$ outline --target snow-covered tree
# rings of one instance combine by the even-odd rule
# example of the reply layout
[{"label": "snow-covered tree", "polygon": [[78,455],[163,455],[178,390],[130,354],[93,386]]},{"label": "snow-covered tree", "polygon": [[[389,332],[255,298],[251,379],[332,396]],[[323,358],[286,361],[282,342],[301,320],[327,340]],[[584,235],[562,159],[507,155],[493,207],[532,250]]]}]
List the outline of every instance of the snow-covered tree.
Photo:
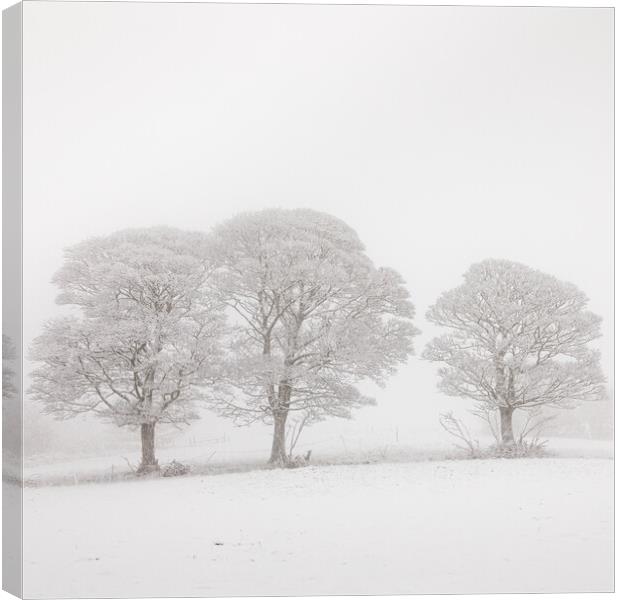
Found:
[{"label": "snow-covered tree", "polygon": [[11,480],[21,478],[22,438],[22,428],[23,420],[20,390],[18,378],[19,365],[17,363],[17,355],[15,345],[9,336],[3,333],[2,338],[2,423],[4,456],[3,465],[3,476]]},{"label": "snow-covered tree", "polygon": [[56,302],[78,308],[70,314],[50,321],[32,345],[31,358],[41,363],[32,374],[31,394],[45,406],[45,411],[63,420],[88,411],[117,425],[140,429],[142,448],[141,471],[157,469],[155,453],[155,428],[158,423],[185,423],[195,417],[195,403],[203,397],[204,387],[215,380],[221,354],[219,345],[224,327],[222,307],[208,291],[207,282],[213,271],[208,252],[209,245],[206,235],[165,228],[120,231],[111,235],[82,242],[66,251],[65,262],[53,279],[61,290]]},{"label": "snow-covered tree", "polygon": [[440,370],[440,389],[448,395],[468,398],[477,403],[478,411],[499,411],[502,443],[514,443],[512,420],[515,410],[532,410],[542,406],[571,407],[582,401],[597,400],[604,396],[604,377],[600,368],[598,351],[587,347],[590,342],[600,336],[601,318],[586,309],[587,297],[574,285],[520,264],[504,260],[486,260],[472,266],[464,276],[464,283],[454,289],[443,293],[426,315],[429,321],[450,331],[431,341],[423,353],[423,358],[444,363]]},{"label": "snow-covered tree", "polygon": [[215,281],[222,300],[236,318],[228,377],[229,394],[217,394],[212,405],[222,414],[246,423],[260,420],[274,425],[270,463],[280,464],[286,461],[286,423],[290,413],[302,414],[306,423],[319,421],[329,416],[349,418],[352,409],[375,402],[355,386],[367,379],[381,385],[412,352],[412,340],[417,331],[410,322],[415,313],[402,279],[394,270],[373,266],[355,232],[339,219],[316,211],[273,209],[239,215],[217,228],[214,234],[219,271]]}]

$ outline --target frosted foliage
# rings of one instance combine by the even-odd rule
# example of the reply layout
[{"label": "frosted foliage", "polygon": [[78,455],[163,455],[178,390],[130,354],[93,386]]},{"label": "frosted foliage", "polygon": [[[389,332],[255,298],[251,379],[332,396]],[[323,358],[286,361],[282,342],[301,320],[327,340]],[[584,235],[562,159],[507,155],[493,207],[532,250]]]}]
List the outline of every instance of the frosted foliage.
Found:
[{"label": "frosted foliage", "polygon": [[227,305],[235,323],[231,361],[229,365],[229,393],[215,398],[215,406],[222,413],[243,422],[259,420],[272,422],[275,416],[301,410],[312,422],[328,416],[349,417],[351,409],[374,402],[357,390],[356,383],[366,379],[382,384],[412,352],[412,340],[417,331],[410,322],[415,311],[401,277],[392,269],[376,268],[365,254],[363,246],[353,230],[335,217],[309,210],[267,210],[241,215],[220,226],[215,232],[220,269],[215,280],[223,302]]},{"label": "frosted foliage", "polygon": [[60,418],[67,418],[81,412],[91,411],[119,425],[165,422],[174,423],[185,422],[194,417],[194,402],[202,397],[197,384],[204,384],[214,377],[219,350],[218,341],[223,330],[223,313],[206,291],[205,285],[212,272],[206,238],[203,234],[182,232],[166,228],[125,231],[81,243],[67,251],[64,264],[53,280],[61,288],[58,303],[74,305],[80,309],[76,314],[56,319],[46,324],[43,334],[34,341],[31,351],[32,358],[42,364],[34,371],[31,393],[45,405],[46,411]]},{"label": "frosted foliage", "polygon": [[445,364],[440,370],[440,389],[448,395],[470,398],[486,408],[529,409],[545,405],[570,407],[581,401],[596,400],[604,396],[604,377],[599,365],[599,353],[588,347],[588,343],[600,336],[601,318],[586,309],[587,298],[577,287],[518,263],[500,260],[486,260],[471,267],[464,277],[464,283],[458,287],[442,294],[426,315],[430,321],[447,329],[447,333],[431,341],[424,351],[424,358]]}]

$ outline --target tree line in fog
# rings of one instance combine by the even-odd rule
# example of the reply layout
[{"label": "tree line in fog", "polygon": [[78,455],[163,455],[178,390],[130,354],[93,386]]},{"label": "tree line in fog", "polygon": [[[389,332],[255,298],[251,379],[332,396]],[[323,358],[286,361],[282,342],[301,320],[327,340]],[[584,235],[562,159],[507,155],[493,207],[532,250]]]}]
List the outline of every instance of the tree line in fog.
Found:
[{"label": "tree line in fog", "polygon": [[[414,354],[415,309],[405,281],[393,268],[375,266],[354,230],[337,218],[311,210],[273,209],[238,215],[207,233],[183,231],[165,227],[127,230],[84,241],[66,250],[64,262],[52,280],[59,289],[57,302],[68,307],[64,315],[48,321],[29,351],[35,363],[29,394],[59,420],[90,412],[113,425],[139,430],[142,450],[140,472],[157,471],[156,430],[159,423],[188,424],[198,417],[198,408],[203,405],[239,424],[266,423],[273,427],[270,463],[281,466],[292,461],[292,450],[304,427],[331,417],[350,418],[354,409],[376,402],[360,392],[360,384],[369,380],[381,386]],[[421,358],[439,363],[440,390],[446,394],[472,400],[476,414],[498,427],[497,438],[505,447],[516,444],[512,418],[515,412],[531,414],[545,406],[568,407],[604,397],[605,390],[598,352],[588,345],[600,335],[601,318],[587,310],[587,297],[575,286],[515,262],[487,259],[470,267],[459,286],[440,295],[425,317],[445,332],[427,344]]]}]

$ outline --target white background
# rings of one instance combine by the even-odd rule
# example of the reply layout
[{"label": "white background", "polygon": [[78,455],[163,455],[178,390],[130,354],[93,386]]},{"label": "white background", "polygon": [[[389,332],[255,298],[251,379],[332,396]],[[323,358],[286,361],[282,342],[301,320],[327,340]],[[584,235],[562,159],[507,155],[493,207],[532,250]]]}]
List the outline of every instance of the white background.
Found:
[{"label": "white background", "polygon": [[[129,5],[122,21],[113,11],[76,29],[50,4],[49,13],[28,32],[53,49],[25,55],[25,246],[36,237],[38,253],[25,255],[26,343],[55,309],[49,278],[60,263],[62,247],[87,237],[130,226],[165,224],[204,230],[241,210],[275,206],[309,206],[335,214],[354,226],[375,262],[396,268],[405,276],[418,311],[418,352],[433,332],[422,316],[441,290],[455,286],[471,262],[490,256],[518,260],[576,283],[591,296],[591,309],[604,316],[602,347],[605,371],[611,375],[613,310],[610,195],[614,186],[609,174],[611,134],[607,117],[612,90],[605,87],[611,63],[600,72],[590,68],[609,52],[604,39],[609,32],[594,13],[576,40],[570,11],[551,36],[543,11],[539,22],[540,36],[523,44],[525,29],[517,11],[491,11],[484,23],[472,18],[477,9],[446,11],[445,16],[420,8],[415,20],[393,19],[372,6],[356,11],[357,35],[348,35],[346,8],[329,8],[343,17],[326,24],[314,7],[305,7],[295,27],[283,31],[276,17],[257,29],[254,8],[217,7],[235,34],[234,39],[221,37],[221,20],[211,30],[187,31],[197,20],[172,17],[168,6],[152,12],[148,30],[136,30],[138,7]],[[434,425],[438,411],[433,367],[416,360],[393,382],[370,419],[414,418],[423,429]],[[381,18],[391,33],[371,44],[363,32],[375,35]],[[115,25],[115,39],[106,38],[111,24]],[[516,55],[516,44],[531,51]],[[417,398],[406,395],[414,384]],[[188,10],[214,9],[193,5]]]}]

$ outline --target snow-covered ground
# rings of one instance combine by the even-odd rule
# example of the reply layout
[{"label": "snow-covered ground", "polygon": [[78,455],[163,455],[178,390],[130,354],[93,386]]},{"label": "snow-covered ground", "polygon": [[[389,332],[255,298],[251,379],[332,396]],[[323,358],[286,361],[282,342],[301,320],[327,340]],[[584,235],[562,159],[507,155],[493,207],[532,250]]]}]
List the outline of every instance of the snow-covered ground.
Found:
[{"label": "snow-covered ground", "polygon": [[24,577],[26,597],[199,596],[325,594],[363,594],[612,591],[613,585],[613,460],[601,458],[554,458],[550,459],[398,462],[383,464],[316,466],[293,470],[265,470],[242,473],[84,485],[31,487],[24,490]]}]

